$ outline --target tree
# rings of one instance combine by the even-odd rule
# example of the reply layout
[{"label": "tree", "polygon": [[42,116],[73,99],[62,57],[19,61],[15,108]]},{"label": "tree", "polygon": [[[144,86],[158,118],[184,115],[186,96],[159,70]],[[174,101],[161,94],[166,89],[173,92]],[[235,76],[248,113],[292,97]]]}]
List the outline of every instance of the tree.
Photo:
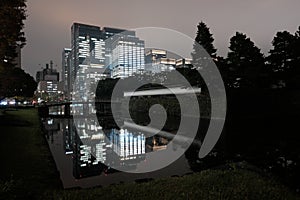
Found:
[{"label": "tree", "polygon": [[33,78],[29,74],[25,73],[22,69],[18,68],[7,68],[5,72],[0,72],[0,99],[6,97],[22,96],[23,97],[32,97],[34,92],[37,88],[37,84]]},{"label": "tree", "polygon": [[230,78],[229,68],[227,63],[227,59],[223,57],[219,56],[218,55],[215,62],[221,75],[224,82],[225,88],[228,84],[227,83],[229,82]]},{"label": "tree", "polygon": [[295,33],[295,39],[296,41],[294,47],[295,48],[294,51],[295,67],[300,68],[299,66],[300,64],[300,26],[299,26],[297,31]]},{"label": "tree", "polygon": [[292,60],[290,72],[288,74],[289,78],[287,81],[287,86],[291,88],[300,88],[300,25],[294,35],[295,37],[295,42],[293,46],[292,44],[293,51],[292,56]]},{"label": "tree", "polygon": [[227,57],[227,61],[229,68],[230,77],[229,84],[230,87],[250,87],[257,86],[259,73],[261,69],[264,65],[264,57],[259,48],[255,46],[255,45],[246,35],[242,33],[236,32],[237,34],[230,39],[230,44],[229,48],[230,50]]},{"label": "tree", "polygon": [[273,77],[272,84],[274,84],[278,86],[285,87],[290,74],[296,63],[296,48],[298,48],[296,45],[297,36],[296,36],[286,31],[282,31],[284,32],[277,32],[277,33],[272,42],[273,47],[274,48],[269,51],[270,55],[267,58],[268,64],[267,66],[269,70],[272,77]]},{"label": "tree", "polygon": [[[191,54],[192,58],[192,62],[195,67],[206,70],[206,66],[208,65],[207,59],[208,60],[212,58],[216,58],[216,50],[213,44],[214,39],[209,29],[205,23],[201,21],[198,25],[197,27],[198,29],[193,48],[193,52]],[[211,58],[207,58],[207,56],[206,51],[210,57]]]},{"label": "tree", "polygon": [[13,62],[16,56],[16,50],[17,46],[24,47],[26,39],[22,30],[24,26],[23,20],[27,19],[26,18],[26,7],[25,0],[0,0],[0,23],[1,27],[0,32],[0,70],[4,70],[3,68],[7,66],[10,67],[14,65]]},{"label": "tree", "polygon": [[[193,67],[197,69],[200,73],[205,70],[208,72],[207,70],[210,70],[210,66],[211,66],[213,61],[211,60],[216,58],[216,50],[213,44],[214,39],[212,34],[210,32],[209,28],[205,23],[201,21],[198,25],[197,28],[197,33],[193,47],[193,51],[191,54]],[[189,78],[189,81],[195,83],[202,88],[202,92],[208,94],[208,89],[206,84],[202,76],[198,77],[196,75]]]},{"label": "tree", "polygon": [[[214,40],[213,36],[210,32],[209,28],[205,23],[201,21],[198,25],[197,27],[198,29],[197,34],[195,40],[195,41],[197,44],[195,44],[194,45],[194,51],[192,54],[192,56],[198,53],[199,49],[197,47],[199,43],[206,51],[212,58],[216,57],[216,50],[213,44]],[[202,55],[201,53],[200,55]]]}]

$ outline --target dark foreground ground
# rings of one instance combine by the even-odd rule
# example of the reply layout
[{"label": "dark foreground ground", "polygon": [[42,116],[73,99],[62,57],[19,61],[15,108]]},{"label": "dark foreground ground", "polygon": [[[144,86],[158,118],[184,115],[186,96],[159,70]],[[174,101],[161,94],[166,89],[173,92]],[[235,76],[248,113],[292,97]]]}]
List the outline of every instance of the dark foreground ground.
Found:
[{"label": "dark foreground ground", "polygon": [[163,179],[159,179],[143,183],[133,183],[114,185],[101,188],[63,190],[57,172],[46,142],[40,129],[38,115],[36,109],[21,109],[2,112],[0,116],[1,126],[1,131],[0,150],[2,157],[0,172],[0,199],[295,199],[300,198],[288,188],[275,180],[275,179],[250,166],[246,163],[230,163],[223,169],[211,169],[182,177],[172,177]]}]

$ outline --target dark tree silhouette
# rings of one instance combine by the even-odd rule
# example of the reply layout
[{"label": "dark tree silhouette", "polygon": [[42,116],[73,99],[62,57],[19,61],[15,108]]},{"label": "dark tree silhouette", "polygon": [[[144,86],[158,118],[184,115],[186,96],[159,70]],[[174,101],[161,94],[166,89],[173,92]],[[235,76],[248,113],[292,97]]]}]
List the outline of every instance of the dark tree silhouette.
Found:
[{"label": "dark tree silhouette", "polygon": [[7,68],[5,72],[0,72],[0,98],[7,97],[21,96],[22,97],[32,97],[35,90],[36,90],[37,84],[33,78],[29,74],[25,73],[22,69],[18,68]]},{"label": "dark tree silhouette", "polygon": [[[201,21],[198,25],[197,27],[198,29],[197,34],[195,39],[195,43],[196,42],[202,46],[207,52],[211,57],[215,57],[216,55],[216,50],[213,44],[214,40],[213,36],[210,32],[209,28],[205,23]],[[194,48],[196,54],[197,52],[197,45],[194,45]]]},{"label": "dark tree silhouette", "polygon": [[229,83],[229,87],[256,87],[258,83],[258,78],[260,71],[264,64],[264,57],[259,48],[255,46],[255,45],[245,34],[237,32],[235,36],[230,39],[230,44],[229,48],[230,50],[228,54],[227,61],[229,68],[230,78]]},{"label": "dark tree silhouette", "polygon": [[0,70],[7,66],[11,67],[16,56],[16,46],[24,47],[26,39],[22,30],[24,26],[23,20],[27,19],[26,18],[26,7],[25,0],[0,0],[0,23],[1,27],[0,32]]},{"label": "dark tree silhouette", "polygon": [[226,84],[229,82],[230,78],[229,68],[227,63],[227,59],[223,57],[219,56],[218,55],[215,61],[215,62],[222,77],[225,87],[229,84]]},{"label": "dark tree silhouette", "polygon": [[[193,48],[193,52],[191,54],[193,67],[197,69],[200,73],[205,70],[205,72],[208,72],[213,61],[213,59],[216,59],[216,50],[213,44],[214,39],[212,34],[210,32],[209,28],[205,23],[201,21],[198,25],[197,27],[198,29]],[[208,94],[208,89],[206,84],[203,78],[201,77],[194,76],[189,79],[189,80],[195,83],[202,88],[202,92]],[[212,81],[215,77],[211,77]],[[197,78],[197,80],[193,80],[193,78]]]},{"label": "dark tree silhouette", "polygon": [[273,77],[272,84],[277,86],[278,87],[286,87],[287,79],[289,79],[289,75],[294,67],[295,67],[296,61],[296,50],[295,52],[296,37],[292,34],[286,31],[282,31],[284,32],[277,32],[277,33],[272,42],[273,47],[274,48],[270,50],[270,54],[267,58],[268,64],[268,66],[267,66],[270,71],[270,73]]},{"label": "dark tree silhouette", "polygon": [[287,73],[287,79],[286,81],[287,87],[292,88],[300,88],[300,25],[294,35],[295,38],[293,39],[295,40],[291,46],[292,56],[290,66],[291,64],[290,68]]},{"label": "dark tree silhouette", "polygon": [[[209,29],[205,23],[201,21],[198,25],[197,27],[198,29],[197,34],[195,39],[195,43],[193,47],[193,51],[191,54],[193,62],[194,67],[207,70],[206,69],[208,62],[206,61],[212,58],[216,58],[216,50],[213,44],[214,39]],[[206,55],[205,51],[208,53],[211,58],[207,58]]]}]

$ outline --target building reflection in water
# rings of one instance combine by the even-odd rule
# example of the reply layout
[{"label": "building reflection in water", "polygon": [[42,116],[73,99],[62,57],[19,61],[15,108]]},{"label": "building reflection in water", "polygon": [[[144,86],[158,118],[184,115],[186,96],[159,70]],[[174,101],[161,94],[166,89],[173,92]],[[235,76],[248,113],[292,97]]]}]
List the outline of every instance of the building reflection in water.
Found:
[{"label": "building reflection in water", "polygon": [[63,147],[66,155],[72,156],[73,166],[73,176],[78,179],[99,175],[103,173],[107,174],[117,172],[114,168],[122,169],[123,168],[134,170],[140,162],[145,161],[146,156],[146,152],[161,150],[165,150],[168,140],[159,136],[146,137],[145,133],[124,127],[119,130],[111,117],[106,117],[98,120],[103,127],[93,119],[81,118],[83,119],[76,119],[76,128],[73,119],[44,119],[43,122],[45,131],[50,142],[53,142],[53,134],[60,132],[63,134]]}]

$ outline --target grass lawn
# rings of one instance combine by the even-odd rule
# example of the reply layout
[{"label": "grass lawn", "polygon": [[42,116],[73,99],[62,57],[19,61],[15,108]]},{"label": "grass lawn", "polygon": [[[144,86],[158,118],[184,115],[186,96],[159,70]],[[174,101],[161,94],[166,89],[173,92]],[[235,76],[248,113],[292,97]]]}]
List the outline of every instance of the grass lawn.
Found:
[{"label": "grass lawn", "polygon": [[155,180],[144,183],[130,183],[87,189],[75,189],[63,190],[53,161],[45,140],[39,126],[39,121],[36,109],[21,109],[16,111],[8,111],[0,117],[1,138],[0,143],[1,158],[0,177],[0,199],[70,199],[74,200],[79,199],[178,199],[264,199],[297,199],[298,197],[287,188],[272,179],[249,170],[232,167],[232,169],[220,170],[207,170],[182,177],[175,177]]},{"label": "grass lawn", "polygon": [[175,177],[155,180],[150,182],[137,184],[138,183],[125,184],[109,186],[102,188],[83,189],[81,190],[77,189],[61,191],[55,191],[46,195],[44,199],[71,199],[73,200],[80,199],[147,199],[151,200],[156,199],[193,199],[197,200],[206,199],[251,199],[255,200],[262,199],[268,200],[275,199],[300,199],[285,187],[275,181],[261,176],[254,172],[241,169],[233,169],[231,170],[207,170],[194,174],[181,177]]},{"label": "grass lawn", "polygon": [[1,134],[0,146],[1,158],[0,173],[1,187],[0,185],[1,199],[22,197],[23,198],[32,198],[40,196],[46,189],[53,189],[60,188],[61,183],[57,174],[56,169],[47,145],[42,133],[41,132],[37,110],[32,108],[33,109],[23,109],[6,111],[4,114],[0,115],[0,136]]}]

